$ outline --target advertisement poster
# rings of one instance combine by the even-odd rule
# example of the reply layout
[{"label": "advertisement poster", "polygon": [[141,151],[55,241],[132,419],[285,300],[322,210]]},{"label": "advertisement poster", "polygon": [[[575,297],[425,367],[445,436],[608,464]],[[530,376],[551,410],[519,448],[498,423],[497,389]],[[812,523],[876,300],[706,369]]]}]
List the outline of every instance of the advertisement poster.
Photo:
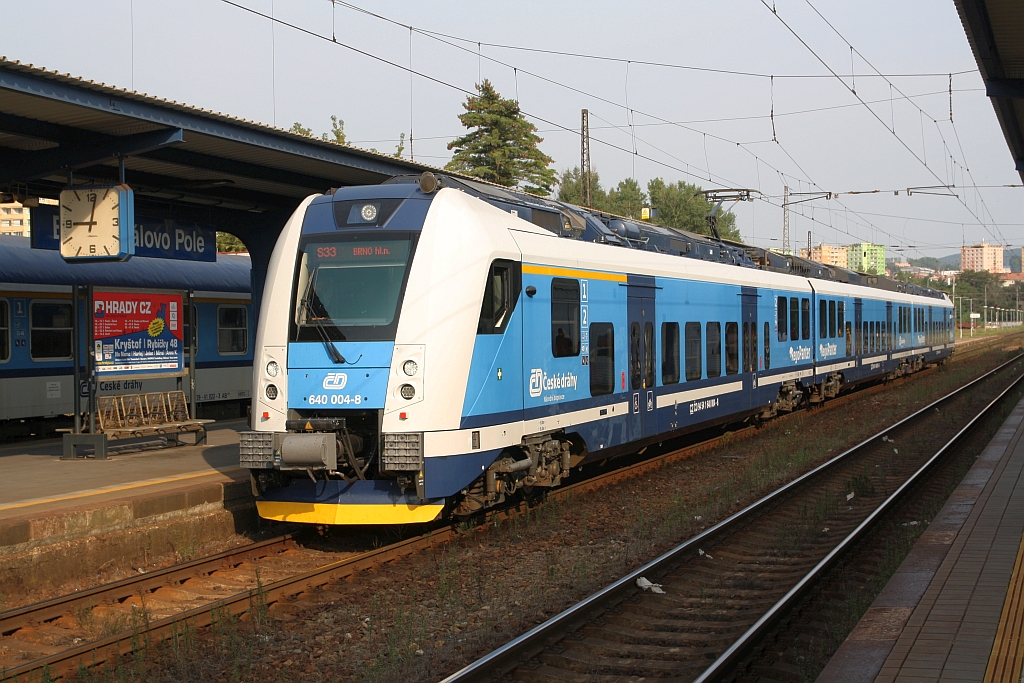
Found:
[{"label": "advertisement poster", "polygon": [[96,291],[94,297],[93,330],[96,373],[100,375],[161,373],[183,373],[183,330],[181,318],[182,299],[180,295]]}]

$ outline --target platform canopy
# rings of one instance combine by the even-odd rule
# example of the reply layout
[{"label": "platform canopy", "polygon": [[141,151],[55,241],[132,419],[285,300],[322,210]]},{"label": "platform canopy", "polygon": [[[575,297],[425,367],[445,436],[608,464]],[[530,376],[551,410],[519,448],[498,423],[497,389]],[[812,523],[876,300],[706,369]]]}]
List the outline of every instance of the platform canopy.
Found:
[{"label": "platform canopy", "polygon": [[379,183],[394,175],[418,173],[431,167],[371,151],[304,136],[243,119],[89,81],[0,57],[0,191],[25,196],[56,197],[72,171],[75,183],[109,183],[118,181],[120,158],[124,158],[126,181],[135,191],[137,211],[219,225],[265,213],[287,214],[306,196],[334,187]]},{"label": "platform canopy", "polygon": [[990,99],[1014,160],[1016,170],[1024,181],[1024,5],[1018,0],[954,0]]}]

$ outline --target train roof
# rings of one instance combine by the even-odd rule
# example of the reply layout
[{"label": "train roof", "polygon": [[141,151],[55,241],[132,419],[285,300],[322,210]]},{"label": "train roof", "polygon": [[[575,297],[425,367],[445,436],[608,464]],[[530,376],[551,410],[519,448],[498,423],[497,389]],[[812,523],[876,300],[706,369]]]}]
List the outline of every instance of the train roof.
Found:
[{"label": "train roof", "polygon": [[[437,177],[441,185],[460,189],[505,211],[517,206],[516,213],[520,218],[539,226],[560,237],[668,254],[705,261],[782,273],[818,280],[833,281],[887,291],[944,300],[947,296],[939,290],[910,283],[904,283],[879,275],[867,274],[823,264],[792,255],[781,255],[762,248],[673,228],[660,226],[532,195],[516,189],[446,175]],[[384,182],[385,186],[417,183],[420,176],[395,176]]]},{"label": "train roof", "polygon": [[251,260],[247,254],[231,255],[219,255],[217,262],[199,262],[141,257],[135,257],[125,262],[81,263],[67,263],[56,250],[34,249],[30,247],[30,238],[0,235],[0,282],[10,284],[71,286],[89,284],[102,287],[193,290],[211,292],[251,293]]}]

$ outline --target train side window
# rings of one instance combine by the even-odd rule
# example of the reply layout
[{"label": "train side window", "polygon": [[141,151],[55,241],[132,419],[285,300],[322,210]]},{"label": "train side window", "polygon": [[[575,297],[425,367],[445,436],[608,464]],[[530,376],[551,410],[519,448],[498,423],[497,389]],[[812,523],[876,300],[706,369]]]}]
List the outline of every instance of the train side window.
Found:
[{"label": "train side window", "polygon": [[[189,307],[187,297],[182,308],[182,312],[183,350],[184,357],[188,358],[191,350],[190,339],[193,332],[192,326],[193,312],[193,307]],[[198,352],[198,338],[197,336],[195,344]]]},{"label": "train side window", "polygon": [[836,302],[833,300],[829,300],[829,337],[834,339],[837,335],[837,319]]},{"label": "train side window", "polygon": [[707,378],[716,378],[721,376],[722,369],[721,356],[721,328],[719,322],[709,322],[706,326],[706,352],[707,374]]},{"label": "train side window", "polygon": [[769,326],[767,322],[764,325],[764,370],[770,370],[770,347]]},{"label": "train side window", "polygon": [[701,379],[703,373],[702,368],[702,349],[701,326],[699,322],[688,322],[685,326],[685,376],[687,381],[692,381]]},{"label": "train side window", "polygon": [[248,352],[248,333],[247,310],[244,306],[231,306],[226,305],[218,307],[218,354],[223,355],[240,355]]},{"label": "train side window", "polygon": [[656,386],[655,359],[655,339],[653,323],[646,321],[644,329],[644,361],[644,388],[651,388]]},{"label": "train side window", "polygon": [[818,335],[821,340],[828,336],[828,302],[822,298],[819,302],[818,322],[819,320],[819,333]]},{"label": "train side window", "polygon": [[788,303],[786,297],[777,297],[777,317],[778,339],[781,343],[788,340]]},{"label": "train side window", "polygon": [[750,372],[756,372],[759,367],[759,355],[758,351],[759,347],[758,342],[758,333],[757,324],[752,322],[750,325],[750,339],[751,361]]},{"label": "train side window", "polygon": [[680,348],[679,323],[667,322],[662,324],[662,385],[678,384],[680,377]]},{"label": "train side window", "polygon": [[848,321],[845,324],[846,352],[846,356],[850,356],[852,352],[852,332],[851,325]]},{"label": "train side window", "polygon": [[590,369],[590,390],[592,396],[606,395],[613,393],[615,388],[614,347],[614,327],[612,323],[592,323],[590,327],[591,342]]},{"label": "train side window", "polygon": [[749,329],[750,323],[748,322],[742,322],[742,356],[741,360],[743,372],[746,372],[750,371],[750,358],[751,354],[749,345],[750,341]]},{"label": "train side window", "polygon": [[811,336],[811,307],[809,298],[801,298],[801,324],[802,340],[809,340]]},{"label": "train side window", "polygon": [[579,281],[575,279],[554,278],[551,284],[551,317],[552,351],[554,357],[563,357],[578,356],[580,352],[580,288]]},{"label": "train side window", "polygon": [[838,332],[839,337],[843,337],[845,329],[845,304],[842,300],[837,303],[837,310]]},{"label": "train side window", "polygon": [[733,375],[739,373],[739,330],[738,323],[734,322],[727,322],[725,326],[725,331],[726,375]]},{"label": "train side window", "polygon": [[640,333],[640,327],[639,323],[633,322],[630,327],[629,370],[630,368],[630,390],[636,390],[640,388],[642,375],[640,346],[641,342]]},{"label": "train side window", "polygon": [[790,341],[799,341],[800,337],[800,299],[796,297],[790,298]]},{"label": "train side window", "polygon": [[869,332],[869,323],[866,321],[862,323],[862,350],[863,354],[869,353],[869,339],[870,341]]},{"label": "train side window", "polygon": [[37,361],[62,360],[71,358],[73,345],[72,308],[70,303],[42,302],[32,302],[30,308],[30,358]]},{"label": "train side window", "polygon": [[504,332],[515,306],[519,289],[518,276],[519,271],[515,267],[515,263],[504,260],[496,260],[491,265],[488,273],[478,326],[477,334],[500,334]]},{"label": "train side window", "polygon": [[0,300],[0,363],[9,360],[11,344],[10,339],[10,325],[9,304],[7,300]]}]

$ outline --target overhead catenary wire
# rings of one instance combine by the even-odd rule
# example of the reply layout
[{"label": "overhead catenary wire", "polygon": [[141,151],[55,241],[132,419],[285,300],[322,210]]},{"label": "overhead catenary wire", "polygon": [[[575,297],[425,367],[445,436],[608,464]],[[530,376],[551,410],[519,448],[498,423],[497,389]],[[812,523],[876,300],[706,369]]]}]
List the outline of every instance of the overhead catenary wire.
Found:
[{"label": "overhead catenary wire", "polygon": [[[890,86],[902,95],[902,91],[857,49],[852,44],[815,6],[810,0],[803,0],[816,15],[854,52],[879,76],[885,79]],[[766,0],[761,0],[763,5],[771,10],[778,20],[810,51],[812,55],[838,79],[842,82],[841,78],[834,71],[778,13],[774,7],[768,7]],[[998,237],[989,229],[984,220],[961,199],[961,203],[975,218],[996,241],[1006,241],[1005,237],[997,227]],[[937,180],[942,180],[927,164],[926,157],[926,147],[923,143],[924,159],[918,158],[911,148],[893,130],[893,134],[910,153],[914,155]],[[869,106],[852,89],[852,93],[880,123],[884,123],[874,110]],[[919,106],[911,101],[912,105],[918,109],[921,116],[928,114],[930,119],[937,122],[936,118],[926,112]],[[952,120],[952,101],[950,97],[950,122],[956,134],[955,125]],[[964,160],[964,166],[967,167],[966,157],[961,146],[961,156]],[[992,217],[991,213],[982,200],[983,209]],[[922,123],[922,138],[923,136],[923,121]],[[958,144],[960,138],[957,133]]]},{"label": "overhead catenary wire", "polygon": [[[370,52],[342,42],[333,37],[326,37],[316,32],[280,19],[230,0],[220,0],[225,3],[236,8],[270,20],[273,24],[280,24],[303,34],[329,42],[356,53],[388,65],[394,68],[407,71],[426,80],[454,90],[466,95],[476,95],[472,91],[411,67],[407,67]],[[692,172],[687,168],[683,168],[654,157],[615,144],[597,137],[591,137],[594,142],[612,149],[629,154],[690,177],[704,181],[704,176]],[[778,173],[784,183],[786,174],[781,171],[748,150],[740,143],[695,129],[688,129],[740,147]],[[554,127],[558,130],[579,134],[576,130],[527,111],[522,110],[523,114],[536,120]],[[605,100],[584,91],[529,72],[525,72],[538,78],[600,100]],[[888,235],[889,233],[875,226],[869,221],[865,221],[861,227],[880,232]],[[675,125],[675,123],[647,113],[633,110],[634,113],[639,113],[664,123]],[[798,167],[801,173],[806,173],[793,159],[791,155],[786,152],[786,156]],[[710,180],[709,182],[720,186],[735,185],[735,183],[723,183]],[[381,19],[408,28],[408,25],[385,18]],[[348,7],[354,7],[347,3],[336,0],[340,5]],[[657,152],[666,153],[656,146],[652,146]],[[499,60],[484,56],[483,57],[502,64]],[[856,239],[861,240],[859,236],[846,232]],[[615,106],[622,107],[619,103],[607,102]],[[844,206],[844,211],[857,213]],[[808,180],[810,184],[817,185]]]},{"label": "overhead catenary wire", "polygon": [[[623,105],[606,98],[596,95],[575,87],[538,74],[531,71],[525,70],[492,57],[487,56],[486,59],[500,65],[513,70],[516,75],[521,71],[526,74],[532,76],[550,84],[558,86],[616,107],[623,107]],[[388,23],[405,28],[410,28],[410,25],[364,9],[342,0],[337,0],[341,5]],[[679,126],[686,130],[703,135],[706,143],[706,137],[710,135],[712,138],[738,146],[748,153],[754,155],[743,144],[738,142],[684,125]],[[666,124],[673,125],[679,125],[661,117],[638,110],[632,108],[626,105],[627,118],[631,120],[638,113]],[[417,29],[421,33],[432,37],[442,43],[462,51],[473,53],[471,49],[460,45],[456,45],[447,40],[436,37],[438,34]],[[635,160],[637,155],[634,149],[634,155],[632,161],[634,169],[633,175],[635,176]],[[871,229],[880,231],[884,234],[889,234],[875,226],[871,224]],[[662,164],[669,168],[676,170],[681,170],[667,164]],[[714,182],[713,175],[709,173],[709,182]],[[687,175],[694,177],[700,177],[686,171]],[[786,152],[786,156],[793,160],[791,155]],[[536,116],[530,115],[539,120],[544,120]],[[663,153],[665,152],[656,147],[654,148]],[[563,125],[558,128],[567,129]],[[780,170],[772,168],[777,171],[781,174]],[[772,166],[766,162],[765,162],[770,168]],[[627,70],[629,65],[627,59]],[[801,169],[801,173],[806,173]],[[940,74],[944,76],[947,74]]]}]

